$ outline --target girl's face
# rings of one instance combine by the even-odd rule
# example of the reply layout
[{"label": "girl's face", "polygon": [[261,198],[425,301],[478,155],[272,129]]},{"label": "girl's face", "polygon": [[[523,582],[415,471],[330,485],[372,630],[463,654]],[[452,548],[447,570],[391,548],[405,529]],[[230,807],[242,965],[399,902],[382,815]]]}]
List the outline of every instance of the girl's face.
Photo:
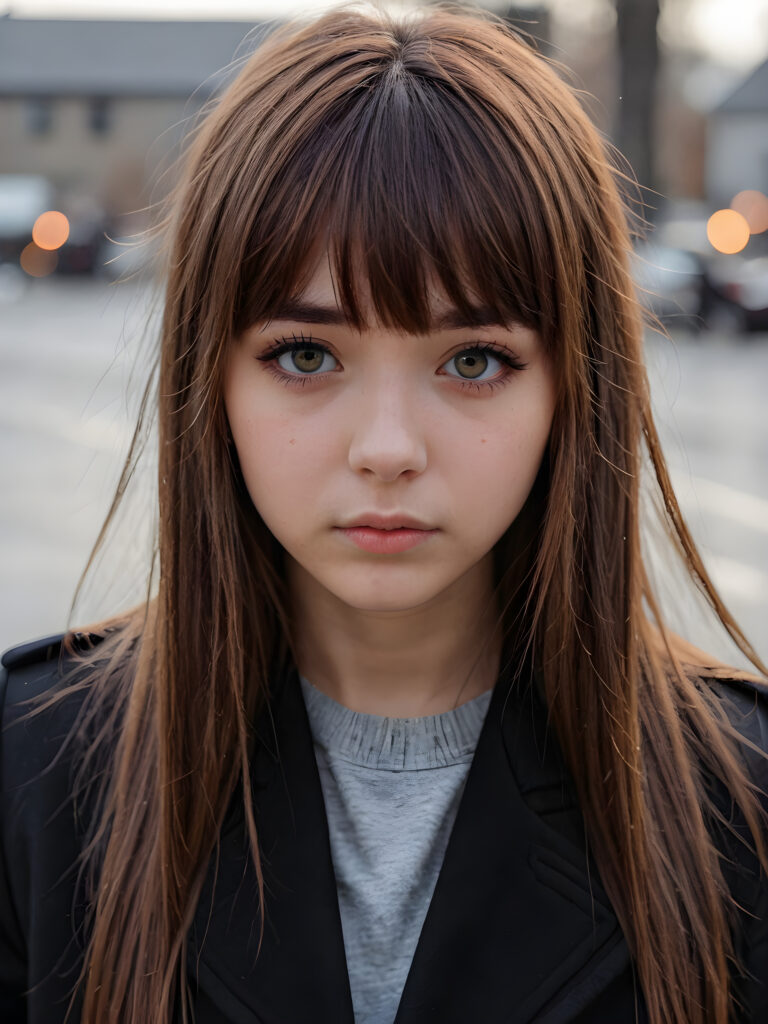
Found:
[{"label": "girl's face", "polygon": [[[306,575],[347,606],[365,611],[398,612],[422,606],[471,578],[471,570],[488,571],[493,547],[518,514],[532,487],[548,440],[555,404],[555,374],[536,332],[523,327],[463,326],[443,296],[433,294],[433,331],[421,337],[378,326],[360,333],[346,325],[336,303],[332,278],[325,258],[300,297],[267,326],[256,324],[232,343],[225,372],[225,406],[248,491],[261,517],[294,562],[293,579]],[[431,530],[414,546],[382,551],[359,546],[343,528],[373,515],[412,517]],[[374,547],[383,534],[366,534]],[[366,545],[365,530],[357,539]]]}]

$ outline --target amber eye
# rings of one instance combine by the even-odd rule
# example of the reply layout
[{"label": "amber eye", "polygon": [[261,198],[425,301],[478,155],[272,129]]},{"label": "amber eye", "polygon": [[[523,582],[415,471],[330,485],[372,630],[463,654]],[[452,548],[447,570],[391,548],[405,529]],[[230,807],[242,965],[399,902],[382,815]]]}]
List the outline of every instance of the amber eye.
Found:
[{"label": "amber eye", "polygon": [[487,369],[488,361],[486,354],[478,350],[470,350],[455,357],[454,361],[458,369],[469,371],[465,375],[468,379],[472,379],[481,375]]}]

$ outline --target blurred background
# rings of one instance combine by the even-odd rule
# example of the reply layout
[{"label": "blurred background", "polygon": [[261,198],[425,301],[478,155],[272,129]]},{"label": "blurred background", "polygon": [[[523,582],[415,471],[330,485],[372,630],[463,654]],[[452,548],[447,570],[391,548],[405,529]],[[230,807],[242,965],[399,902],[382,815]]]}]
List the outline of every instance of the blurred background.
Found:
[{"label": "blurred background", "polygon": [[[0,648],[65,628],[75,585],[106,514],[131,437],[141,386],[149,371],[157,310],[142,269],[151,264],[152,245],[135,245],[173,181],[173,161],[194,119],[279,18],[332,6],[286,0],[0,0],[0,455],[4,483],[0,513]],[[768,33],[768,0],[545,0],[489,7],[532,36],[583,92],[583,102],[601,131],[623,152],[643,186],[648,233],[635,246],[634,271],[648,306],[668,332],[647,332],[647,354],[655,411],[684,513],[718,587],[764,660],[768,658]],[[123,529],[124,569],[113,569],[113,603],[84,606],[74,625],[141,597],[129,557],[148,542],[151,502]],[[727,658],[731,653],[706,619],[668,579],[664,600],[680,628],[703,647]]]}]

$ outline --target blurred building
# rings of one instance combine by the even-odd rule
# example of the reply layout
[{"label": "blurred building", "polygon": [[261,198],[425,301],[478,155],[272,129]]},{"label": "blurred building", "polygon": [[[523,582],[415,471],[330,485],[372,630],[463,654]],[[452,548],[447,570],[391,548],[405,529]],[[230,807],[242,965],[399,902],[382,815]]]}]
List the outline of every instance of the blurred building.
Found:
[{"label": "blurred building", "polygon": [[109,219],[129,211],[139,210],[165,190],[159,177],[195,114],[258,43],[268,26],[239,22],[101,21],[22,19],[0,16],[0,174],[32,174],[44,176],[51,182],[62,203],[78,216],[99,213]]},{"label": "blurred building", "polygon": [[760,65],[723,101],[711,112],[708,121],[707,158],[706,176],[708,197],[714,204],[727,206],[735,194],[745,189],[755,189],[768,194],[768,60]]},{"label": "blurred building", "polygon": [[[34,175],[51,183],[59,205],[73,223],[112,224],[115,218],[161,200],[172,183],[172,162],[202,105],[219,91],[277,21],[258,22],[71,20],[21,19],[0,15],[0,175]],[[522,3],[505,7],[501,14],[531,36],[546,51],[551,27],[545,5]],[[115,225],[124,232],[142,227],[142,223]]]}]

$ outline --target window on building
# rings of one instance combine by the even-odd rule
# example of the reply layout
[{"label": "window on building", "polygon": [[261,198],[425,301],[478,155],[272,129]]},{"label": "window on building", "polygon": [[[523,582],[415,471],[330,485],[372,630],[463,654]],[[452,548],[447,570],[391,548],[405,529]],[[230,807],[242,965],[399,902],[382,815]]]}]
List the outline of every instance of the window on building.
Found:
[{"label": "window on building", "polygon": [[91,99],[89,106],[89,126],[90,132],[94,135],[100,136],[108,134],[111,128],[112,122],[112,108],[109,100],[103,96]]},{"label": "window on building", "polygon": [[53,102],[51,98],[45,97],[32,97],[27,100],[25,111],[25,117],[28,134],[39,136],[50,134],[53,124]]}]

